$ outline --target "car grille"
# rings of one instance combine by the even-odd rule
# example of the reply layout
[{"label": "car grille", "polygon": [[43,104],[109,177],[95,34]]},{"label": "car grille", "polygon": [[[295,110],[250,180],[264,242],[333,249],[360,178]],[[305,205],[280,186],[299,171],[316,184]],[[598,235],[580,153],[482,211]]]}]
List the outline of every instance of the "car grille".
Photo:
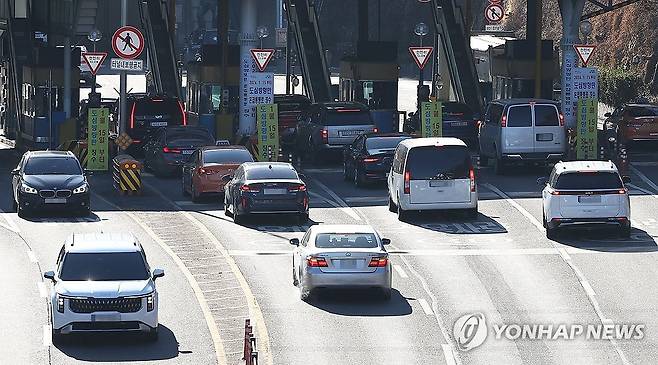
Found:
[{"label": "car grille", "polygon": [[72,312],[79,313],[89,313],[107,311],[114,311],[122,313],[132,313],[137,312],[141,309],[142,303],[142,298],[110,298],[106,299],[102,298],[88,298],[86,299],[69,299],[69,306]]},{"label": "car grille", "polygon": [[55,191],[53,190],[40,190],[40,192],[39,193],[42,198],[54,198],[55,196]]},{"label": "car grille", "polygon": [[60,190],[56,191],[56,197],[59,198],[67,198],[71,196],[72,194],[71,190]]}]

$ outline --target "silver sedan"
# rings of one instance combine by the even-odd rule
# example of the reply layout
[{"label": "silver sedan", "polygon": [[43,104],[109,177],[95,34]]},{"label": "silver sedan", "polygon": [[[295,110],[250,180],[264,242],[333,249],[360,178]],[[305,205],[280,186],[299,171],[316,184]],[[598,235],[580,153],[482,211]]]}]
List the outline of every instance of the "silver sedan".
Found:
[{"label": "silver sedan", "polygon": [[293,284],[299,287],[301,300],[307,301],[314,290],[320,288],[334,288],[367,287],[380,289],[383,293],[385,299],[389,300],[391,296],[391,265],[384,245],[391,241],[381,237],[372,227],[365,225],[317,225],[310,227],[302,239],[291,239],[290,243],[296,247],[293,256]]}]

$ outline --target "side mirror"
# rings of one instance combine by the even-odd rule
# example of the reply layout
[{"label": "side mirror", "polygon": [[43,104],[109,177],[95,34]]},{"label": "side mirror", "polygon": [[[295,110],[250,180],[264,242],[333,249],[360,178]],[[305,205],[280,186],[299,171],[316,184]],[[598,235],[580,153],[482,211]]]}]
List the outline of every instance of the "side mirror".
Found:
[{"label": "side mirror", "polygon": [[11,174],[13,176],[18,176],[20,174],[20,170],[17,168],[13,170],[12,169]]},{"label": "side mirror", "polygon": [[51,280],[53,283],[56,282],[55,277],[55,272],[53,271],[48,271],[43,274],[44,278]]},{"label": "side mirror", "polygon": [[228,174],[227,175],[223,175],[221,178],[222,182],[225,182],[226,183],[232,180],[233,176]]},{"label": "side mirror", "polygon": [[390,245],[391,241],[390,239],[386,238],[382,238],[381,241],[382,239],[382,244],[385,245]]},{"label": "side mirror", "polygon": [[613,115],[609,112],[608,112],[604,114],[604,118],[605,116],[607,118],[612,116]]},{"label": "side mirror", "polygon": [[165,275],[164,270],[160,269],[154,269],[152,274],[152,278],[154,281],[158,278],[162,277]]},{"label": "side mirror", "polygon": [[544,187],[542,186],[546,186],[547,182],[548,179],[545,177],[541,177],[536,180],[537,185]]},{"label": "side mirror", "polygon": [[90,170],[86,169],[84,171],[84,175],[87,176],[93,176],[94,172]]},{"label": "side mirror", "polygon": [[291,245],[295,246],[299,246],[300,244],[300,242],[298,238],[292,238],[294,239],[290,239],[290,241],[289,241]]},{"label": "side mirror", "polygon": [[624,184],[632,183],[631,182],[631,177],[629,176],[622,176],[622,180]]}]

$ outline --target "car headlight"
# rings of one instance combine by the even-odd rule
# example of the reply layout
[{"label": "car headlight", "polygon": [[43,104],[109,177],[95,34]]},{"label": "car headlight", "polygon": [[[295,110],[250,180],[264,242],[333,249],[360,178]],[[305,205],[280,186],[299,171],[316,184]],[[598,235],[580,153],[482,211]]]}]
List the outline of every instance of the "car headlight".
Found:
[{"label": "car headlight", "polygon": [[147,311],[149,312],[154,310],[154,303],[155,297],[155,293],[156,292],[152,293],[146,297],[147,303]]},{"label": "car headlight", "polygon": [[88,190],[88,185],[87,183],[83,183],[82,185],[78,187],[73,190],[73,194],[75,194],[86,193]]},{"label": "car headlight", "polygon": [[36,194],[39,192],[34,188],[29,186],[24,183],[21,186],[21,192],[29,194]]},{"label": "car headlight", "polygon": [[60,313],[64,313],[64,297],[63,297],[58,294],[57,294],[56,298],[57,302],[57,311]]}]

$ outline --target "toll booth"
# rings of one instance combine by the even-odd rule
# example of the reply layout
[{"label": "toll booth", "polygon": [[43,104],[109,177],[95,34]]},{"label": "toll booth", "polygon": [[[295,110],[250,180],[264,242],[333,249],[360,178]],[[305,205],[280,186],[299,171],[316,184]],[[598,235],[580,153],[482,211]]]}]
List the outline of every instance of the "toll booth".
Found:
[{"label": "toll booth", "polygon": [[[64,111],[64,89],[63,48],[37,48],[34,65],[24,65],[22,77],[22,107],[23,115],[19,126],[20,135],[16,136],[26,148],[39,149],[56,148],[60,143],[60,135],[67,134],[63,139],[70,138],[69,134],[75,135],[80,126],[73,124],[65,125],[67,118]],[[79,106],[79,87],[80,77],[79,67],[80,52],[76,48],[72,51],[71,80],[71,110],[73,115],[68,117],[76,117]]]},{"label": "toll booth", "polygon": [[339,100],[361,102],[370,108],[373,119],[380,132],[390,132],[397,131],[398,119],[398,89],[399,67],[397,60],[397,43],[391,42],[358,41],[356,55],[345,57],[340,65]]},{"label": "toll booth", "polygon": [[229,46],[228,57],[228,63],[225,68],[221,64],[221,48],[216,45],[203,45],[201,52],[201,60],[197,62],[191,62],[187,64],[186,104],[189,124],[204,126],[218,139],[224,139],[233,140],[235,126],[234,117],[238,114],[239,106],[238,102],[239,94],[239,46]]}]

